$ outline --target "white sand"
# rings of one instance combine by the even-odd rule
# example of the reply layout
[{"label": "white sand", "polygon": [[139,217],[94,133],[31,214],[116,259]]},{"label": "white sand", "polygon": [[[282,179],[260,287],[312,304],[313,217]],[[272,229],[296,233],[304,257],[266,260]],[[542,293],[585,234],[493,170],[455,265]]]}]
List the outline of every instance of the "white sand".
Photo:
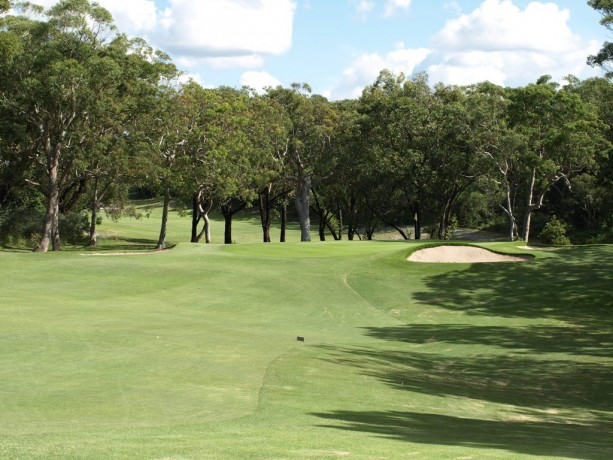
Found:
[{"label": "white sand", "polygon": [[419,250],[411,254],[408,260],[414,262],[447,263],[481,263],[504,262],[524,262],[532,259],[532,256],[510,255],[506,255],[498,254],[482,248],[470,246],[443,245]]}]

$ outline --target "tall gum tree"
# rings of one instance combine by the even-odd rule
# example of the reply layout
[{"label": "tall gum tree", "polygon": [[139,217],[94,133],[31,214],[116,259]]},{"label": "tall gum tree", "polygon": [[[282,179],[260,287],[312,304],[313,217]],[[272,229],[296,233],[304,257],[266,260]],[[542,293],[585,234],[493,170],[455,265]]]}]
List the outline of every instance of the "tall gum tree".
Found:
[{"label": "tall gum tree", "polygon": [[510,95],[512,102],[509,109],[514,128],[527,139],[527,149],[522,156],[522,163],[526,169],[524,222],[522,236],[525,242],[529,242],[532,214],[543,207],[546,194],[556,186],[562,183],[570,189],[573,176],[593,166],[598,155],[607,149],[607,142],[603,134],[605,127],[595,114],[577,94],[564,89],[559,89],[557,84],[550,82],[550,77],[544,76],[535,83],[514,90]]},{"label": "tall gum tree", "polygon": [[332,147],[332,134],[334,129],[336,117],[330,103],[323,96],[310,95],[310,86],[303,84],[294,84],[291,89],[279,87],[268,90],[268,96],[283,106],[291,122],[287,143],[284,176],[286,180],[290,181],[294,184],[295,204],[298,215],[301,231],[301,242],[311,241],[310,220],[310,205],[311,189],[313,182],[325,175],[331,159]]},{"label": "tall gum tree", "polygon": [[22,52],[12,60],[10,70],[13,86],[11,94],[4,92],[1,96],[3,105],[11,107],[16,115],[22,117],[31,132],[35,133],[35,144],[45,163],[46,179],[46,210],[40,241],[35,250],[46,252],[51,244],[53,250],[59,250],[61,246],[59,226],[61,171],[64,166],[63,153],[78,141],[78,132],[89,115],[89,108],[96,97],[95,84],[106,77],[95,64],[99,61],[114,31],[111,15],[102,8],[85,0],[64,0],[43,13],[47,21],[39,21],[23,17],[5,18],[3,34],[17,33],[22,42]]}]

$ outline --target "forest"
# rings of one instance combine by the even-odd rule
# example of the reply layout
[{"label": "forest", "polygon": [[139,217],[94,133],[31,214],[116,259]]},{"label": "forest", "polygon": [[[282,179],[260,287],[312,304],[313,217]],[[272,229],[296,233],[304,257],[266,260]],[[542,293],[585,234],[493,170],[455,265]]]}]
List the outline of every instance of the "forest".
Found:
[{"label": "forest", "polygon": [[249,88],[206,88],[186,78],[165,53],[152,48],[146,41],[127,37],[117,29],[109,12],[89,0],[64,0],[48,10],[29,4],[14,5],[9,14],[9,2],[0,2],[0,90],[0,243],[31,246],[37,251],[60,250],[63,244],[97,245],[97,225],[103,219],[137,215],[131,200],[136,197],[158,197],[164,208],[157,248],[165,248],[167,216],[173,208],[192,214],[191,242],[211,242],[209,216],[218,211],[225,220],[224,243],[232,243],[232,217],[248,207],[259,211],[263,242],[269,242],[271,224],[279,222],[282,241],[289,216],[299,222],[302,241],[311,241],[311,218],[318,239],[371,239],[377,228],[394,229],[403,239],[447,239],[458,226],[504,232],[510,240],[534,240],[555,244],[613,242],[613,86],[607,77],[580,80],[570,74],[561,85],[546,75],[523,87],[511,88],[484,82],[468,86],[451,86],[430,82],[426,74],[407,76],[385,71],[354,100],[331,101],[312,92],[307,82],[267,89],[263,94]]}]

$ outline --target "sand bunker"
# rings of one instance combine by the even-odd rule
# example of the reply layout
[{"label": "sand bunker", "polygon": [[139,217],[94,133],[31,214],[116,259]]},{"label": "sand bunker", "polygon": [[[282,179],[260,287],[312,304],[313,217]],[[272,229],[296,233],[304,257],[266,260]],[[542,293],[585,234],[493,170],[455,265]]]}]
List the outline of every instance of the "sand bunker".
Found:
[{"label": "sand bunker", "polygon": [[447,263],[481,263],[504,262],[523,262],[534,259],[528,255],[508,255],[498,254],[482,248],[470,246],[444,245],[440,246],[427,248],[416,251],[409,256],[408,260],[414,262]]}]

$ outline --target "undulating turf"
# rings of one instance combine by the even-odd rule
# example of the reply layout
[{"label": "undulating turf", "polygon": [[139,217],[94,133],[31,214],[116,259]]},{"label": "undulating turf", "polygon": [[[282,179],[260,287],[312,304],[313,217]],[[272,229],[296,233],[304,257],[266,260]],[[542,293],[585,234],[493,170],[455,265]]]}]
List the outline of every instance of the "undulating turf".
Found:
[{"label": "undulating turf", "polygon": [[[417,264],[405,259],[417,242],[352,242],[197,245],[182,242],[189,236],[189,222],[174,215],[168,235],[175,248],[155,254],[117,255],[112,250],[146,248],[156,236],[157,220],[106,222],[100,229],[106,237],[97,251],[74,248],[56,255],[0,251],[0,458],[161,458],[176,459],[419,458],[554,458],[613,459],[613,361],[612,246],[595,246],[535,252],[535,260],[525,263],[479,264]],[[258,223],[247,219],[235,223],[236,241],[258,241]],[[490,248],[504,252],[530,252],[506,243],[489,243]]]}]

